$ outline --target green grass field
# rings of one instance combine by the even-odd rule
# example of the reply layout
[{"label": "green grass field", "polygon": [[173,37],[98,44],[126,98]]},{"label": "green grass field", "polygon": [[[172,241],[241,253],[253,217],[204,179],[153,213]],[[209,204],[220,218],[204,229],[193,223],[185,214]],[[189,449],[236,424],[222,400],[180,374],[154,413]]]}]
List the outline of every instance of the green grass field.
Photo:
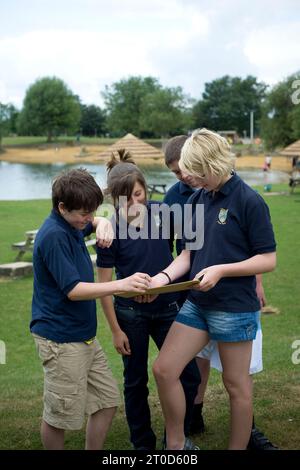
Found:
[{"label": "green grass field", "polygon": [[[278,246],[278,266],[275,272],[264,275],[264,284],[268,303],[279,308],[281,313],[276,315],[263,316],[262,321],[264,336],[264,371],[254,377],[254,406],[257,426],[263,430],[271,440],[284,449],[300,449],[300,364],[292,364],[292,342],[300,338],[299,305],[300,305],[299,280],[300,190],[296,191],[294,195],[278,196],[267,196],[266,200],[270,208]],[[0,364],[0,449],[42,449],[39,432],[42,409],[42,370],[28,328],[30,317],[32,289],[32,277],[15,280],[0,279],[0,340],[4,341],[6,348],[6,364]],[[11,248],[11,243],[22,240],[26,230],[38,228],[50,209],[50,201],[0,202],[0,213],[2,224],[0,235],[0,264],[13,261],[16,254]],[[228,432],[228,400],[218,372],[212,370],[206,397],[204,412],[207,430],[204,435],[195,439],[202,449],[226,449]],[[122,365],[120,356],[115,352],[111,342],[111,336],[99,305],[99,314],[98,336],[108,356],[110,364],[122,389]],[[123,405],[117,413],[106,443],[106,449],[130,449]],[[162,434],[163,425],[161,411],[152,376],[150,382],[150,401],[152,410],[153,426],[159,438]],[[84,447],[84,431],[66,433],[66,448],[79,449]],[[152,344],[148,363],[150,367],[157,353]],[[30,253],[24,258],[30,260]]]},{"label": "green grass field", "polygon": [[[60,136],[56,138],[53,137],[52,143],[47,143],[47,136],[16,136],[14,137],[3,137],[2,142],[3,147],[37,147],[41,145],[53,145],[57,143],[69,145],[73,143],[75,145],[83,144],[86,145],[110,145],[114,143],[118,138],[102,137],[93,137],[81,136],[79,143],[76,139],[76,136]],[[161,139],[143,139],[147,142],[155,146],[160,147],[162,142]]]}]

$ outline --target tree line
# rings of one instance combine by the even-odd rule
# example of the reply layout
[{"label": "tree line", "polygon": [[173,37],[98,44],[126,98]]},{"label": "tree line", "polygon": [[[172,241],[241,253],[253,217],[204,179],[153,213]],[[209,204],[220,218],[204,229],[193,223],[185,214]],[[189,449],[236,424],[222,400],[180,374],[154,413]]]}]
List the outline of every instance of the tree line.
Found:
[{"label": "tree line", "polygon": [[22,109],[18,110],[11,104],[0,103],[0,146],[2,137],[9,134],[28,135],[47,135],[49,141],[60,135],[107,136],[118,137],[130,132],[141,138],[160,138],[186,133],[197,127],[206,127],[216,131],[221,130],[234,130],[241,136],[249,135],[250,113],[254,113],[254,133],[262,138],[267,148],[272,149],[279,146],[284,146],[300,138],[300,72],[297,72],[271,88],[251,75],[245,78],[225,76],[206,83],[201,99],[197,100],[186,95],[181,87],[163,87],[156,78],[135,76],[120,80],[105,88],[102,93],[104,108],[94,105],[83,104],[78,96],[74,94],[62,80],[56,77],[45,77],[37,80],[27,89]]}]

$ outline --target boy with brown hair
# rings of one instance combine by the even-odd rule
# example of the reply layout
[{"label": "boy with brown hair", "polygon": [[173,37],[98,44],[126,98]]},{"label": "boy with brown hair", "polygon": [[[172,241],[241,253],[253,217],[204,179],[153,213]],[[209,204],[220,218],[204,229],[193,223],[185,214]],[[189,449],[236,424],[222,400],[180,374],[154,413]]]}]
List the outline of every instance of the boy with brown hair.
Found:
[{"label": "boy with brown hair", "polygon": [[94,217],[94,212],[103,200],[102,192],[92,176],[85,169],[77,169],[60,174],[55,180],[52,187],[52,211],[39,230],[35,240],[33,256],[34,280],[32,307],[32,318],[30,326],[44,369],[44,408],[41,433],[43,445],[47,449],[64,449],[64,431],[81,429],[85,414],[89,415],[86,431],[86,449],[102,449],[104,441],[119,402],[119,393],[117,385],[108,366],[106,357],[96,337],[97,320],[96,315],[96,298],[122,291],[144,292],[150,283],[148,274],[137,273],[125,279],[103,283],[95,283],[93,266],[83,238],[91,234],[101,219]]}]

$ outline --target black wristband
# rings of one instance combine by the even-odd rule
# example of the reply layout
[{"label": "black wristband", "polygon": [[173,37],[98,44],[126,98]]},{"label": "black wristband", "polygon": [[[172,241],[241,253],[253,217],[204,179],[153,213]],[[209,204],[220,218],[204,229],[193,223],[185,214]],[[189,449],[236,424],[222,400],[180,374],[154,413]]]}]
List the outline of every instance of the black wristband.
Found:
[{"label": "black wristband", "polygon": [[168,273],[164,271],[159,272],[163,274],[168,278],[169,283],[172,283],[171,279]]}]

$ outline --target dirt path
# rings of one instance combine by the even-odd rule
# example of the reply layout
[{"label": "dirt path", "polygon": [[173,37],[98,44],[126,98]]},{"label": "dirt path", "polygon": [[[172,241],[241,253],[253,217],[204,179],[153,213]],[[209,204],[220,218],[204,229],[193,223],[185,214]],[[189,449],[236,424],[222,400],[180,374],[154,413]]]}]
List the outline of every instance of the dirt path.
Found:
[{"label": "dirt path", "polygon": [[[64,163],[99,163],[105,161],[99,158],[100,153],[105,150],[106,146],[92,146],[54,147],[50,148],[8,148],[4,153],[0,154],[0,160],[17,163],[35,163],[39,164]],[[243,156],[236,159],[236,168],[263,168],[265,156],[262,154],[255,156]],[[291,160],[282,156],[274,156],[272,159],[272,169],[290,172],[291,170]],[[164,160],[142,159],[143,163],[150,164],[158,163],[162,164]]]}]

